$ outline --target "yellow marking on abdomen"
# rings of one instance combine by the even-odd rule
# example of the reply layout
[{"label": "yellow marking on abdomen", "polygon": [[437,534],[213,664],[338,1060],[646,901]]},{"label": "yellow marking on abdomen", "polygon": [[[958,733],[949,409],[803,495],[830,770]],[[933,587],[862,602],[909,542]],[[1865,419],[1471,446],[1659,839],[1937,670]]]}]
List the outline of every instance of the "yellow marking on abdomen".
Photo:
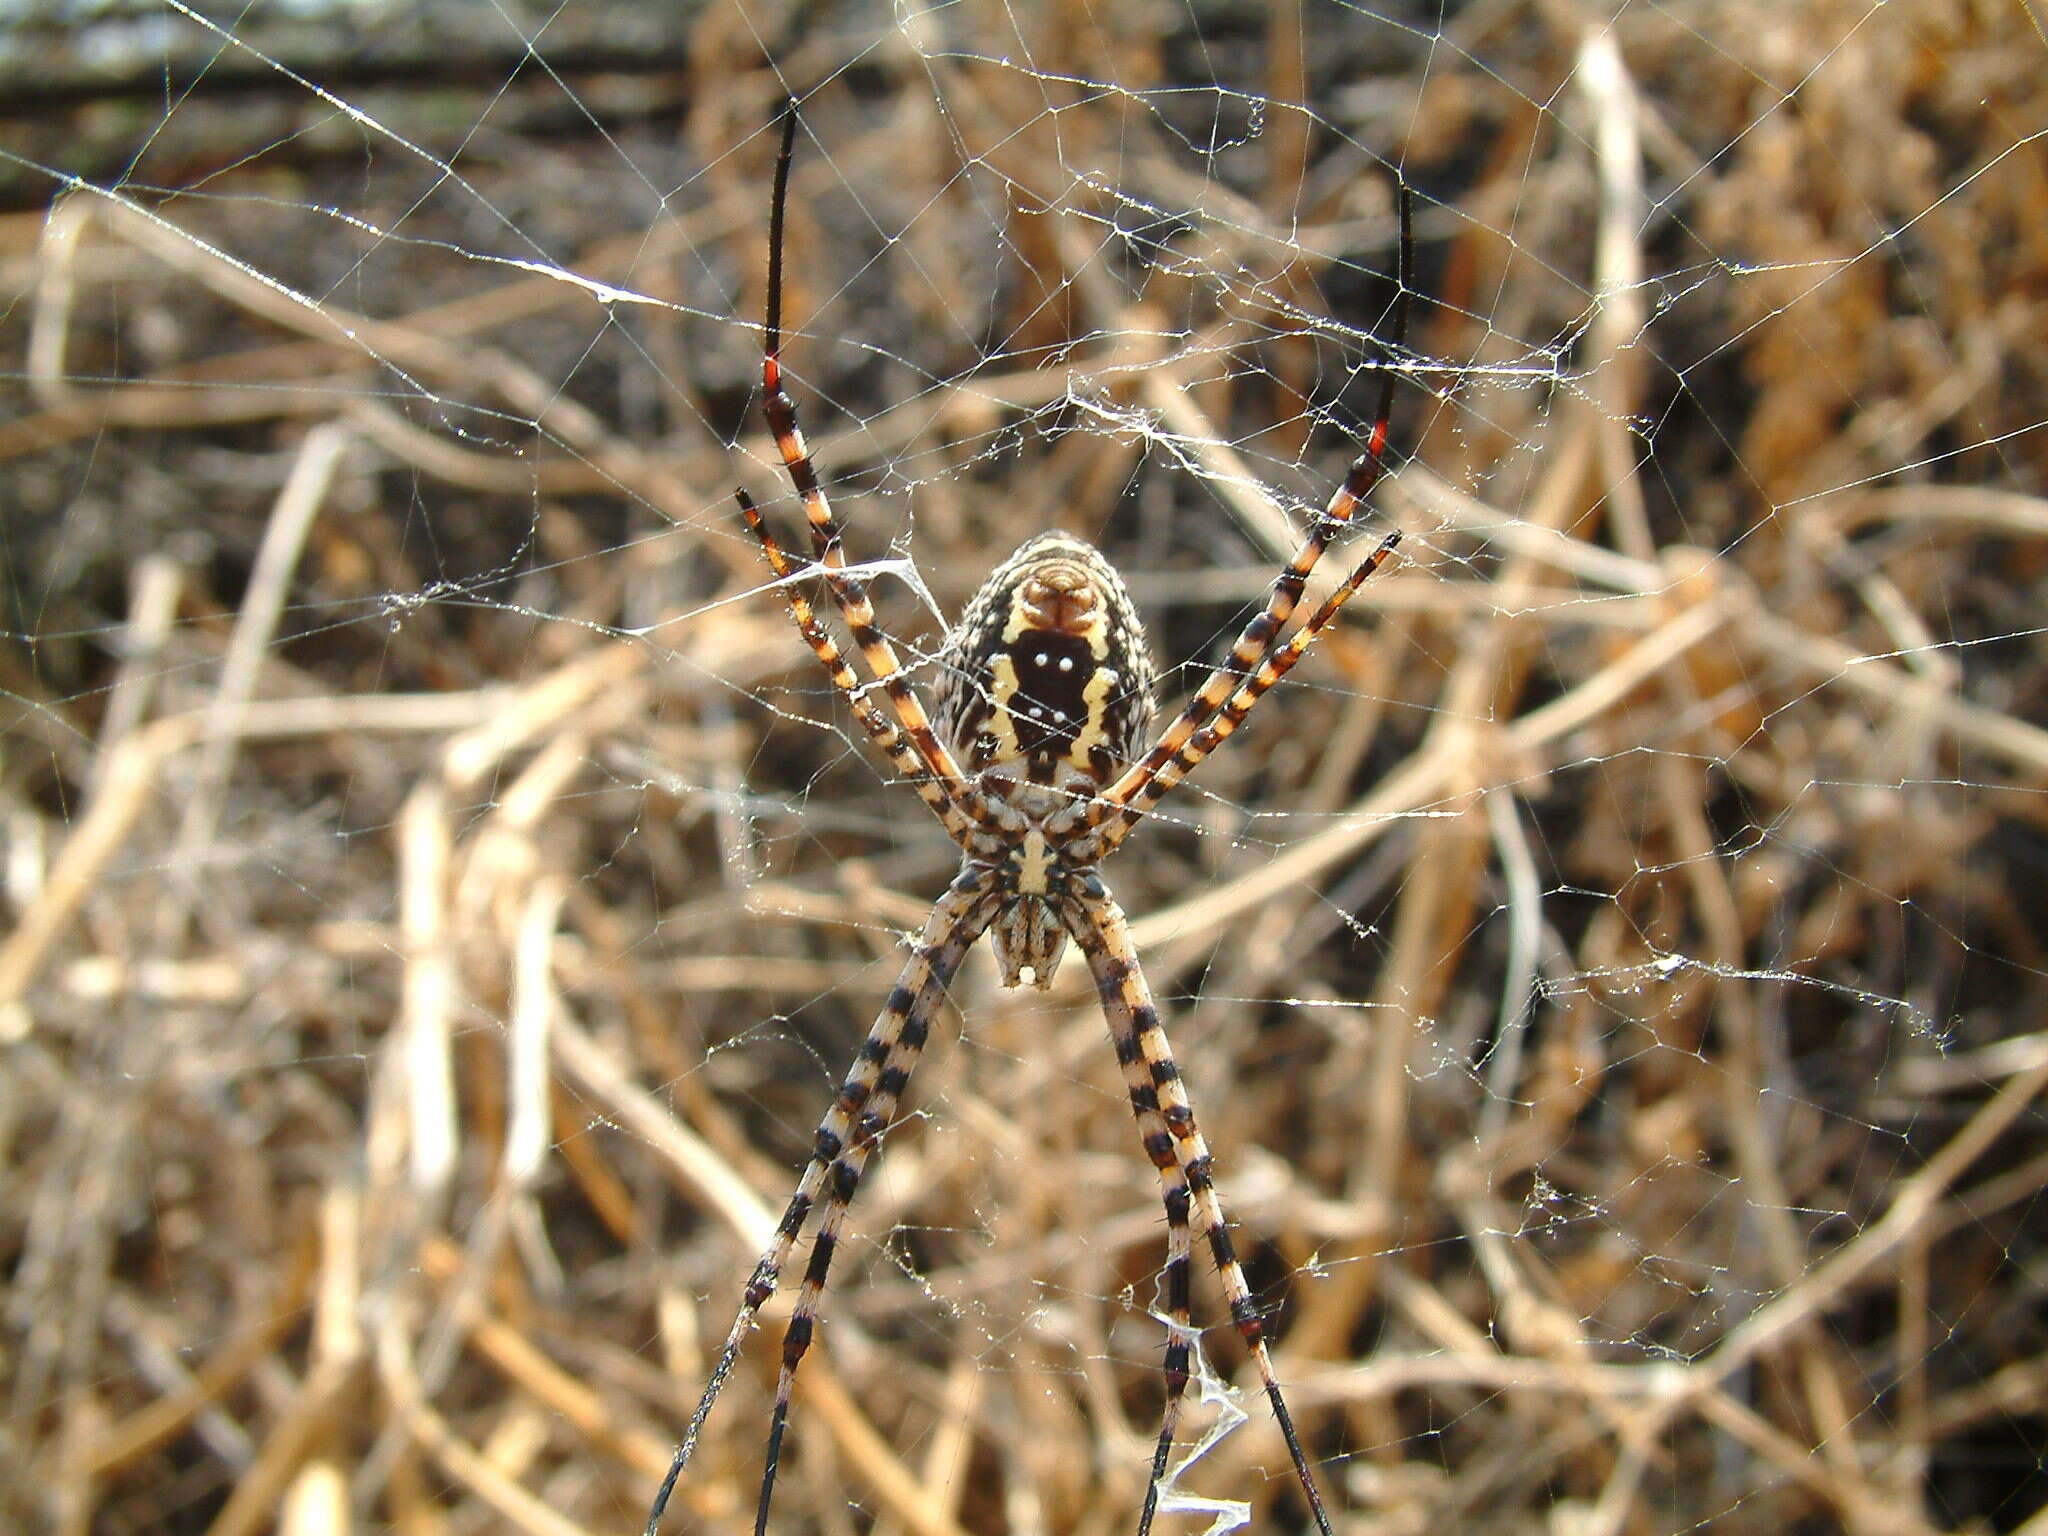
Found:
[{"label": "yellow marking on abdomen", "polygon": [[1024,755],[1011,709],[1011,702],[1016,697],[1020,685],[1013,659],[1005,654],[992,658],[990,669],[991,685],[991,708],[987,727],[997,740],[996,762],[1014,760]]},{"label": "yellow marking on abdomen", "polygon": [[1085,717],[1064,760],[1072,766],[1085,771],[1090,768],[1092,750],[1106,741],[1108,696],[1117,674],[1109,668],[1098,666],[1084,686],[1082,696],[1086,709]]}]

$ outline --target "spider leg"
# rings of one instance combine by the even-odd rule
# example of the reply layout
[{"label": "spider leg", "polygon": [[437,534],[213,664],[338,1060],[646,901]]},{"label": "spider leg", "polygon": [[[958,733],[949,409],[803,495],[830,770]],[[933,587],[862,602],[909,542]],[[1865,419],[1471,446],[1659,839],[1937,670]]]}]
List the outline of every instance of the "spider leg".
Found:
[{"label": "spider leg", "polygon": [[836,1099],[817,1127],[812,1153],[767,1250],[762,1254],[745,1289],[741,1306],[650,1510],[643,1536],[656,1536],[671,1492],[691,1456],[713,1404],[730,1376],[743,1343],[761,1309],[776,1290],[782,1270],[811,1211],[823,1196],[825,1208],[794,1313],[784,1332],[781,1367],[759,1504],[757,1533],[764,1533],[797,1366],[811,1341],[819,1300],[838,1234],[868,1156],[889,1121],[927,1036],[929,1021],[962,959],[993,913],[991,875],[964,871],[937,903],[910,957],[856,1056]]},{"label": "spider leg", "polygon": [[[1252,1356],[1320,1535],[1332,1536],[1331,1525],[1273,1368],[1259,1310],[1237,1259],[1213,1178],[1212,1158],[1200,1131],[1148,986],[1140,970],[1123,912],[1096,878],[1063,904],[1063,918],[1090,966],[1121,1059],[1136,1050],[1125,1066],[1133,1107],[1142,1125],[1151,1126],[1155,1114],[1161,1131],[1145,1131],[1146,1151],[1162,1172],[1170,1234],[1168,1288],[1174,1323],[1186,1326],[1186,1234],[1190,1215],[1209,1245],[1235,1325]],[[1187,1334],[1170,1334],[1167,1352],[1167,1404],[1138,1536],[1147,1536],[1177,1419],[1188,1366]],[[1177,1184],[1168,1178],[1164,1157],[1171,1157],[1180,1176]],[[1178,1245],[1171,1240],[1176,1227],[1183,1234]]]},{"label": "spider leg", "polygon": [[1209,721],[1189,736],[1169,761],[1115,812],[1116,819],[1101,830],[1105,853],[1119,844],[1139,820],[1238,728],[1259,700],[1292,669],[1359,587],[1390,558],[1402,538],[1399,530],[1394,530],[1362,561],[1298,629],[1261,661]]},{"label": "spider leg", "polygon": [[[1087,808],[1087,824],[1097,826],[1115,820],[1127,831],[1137,818],[1126,809],[1172,763],[1192,736],[1215,715],[1273,646],[1276,636],[1298,607],[1308,579],[1332,540],[1343,530],[1384,473],[1386,445],[1396,373],[1390,368],[1384,375],[1379,403],[1364,451],[1354,460],[1345,478],[1313,521],[1300,547],[1272,585],[1266,606],[1242,629],[1227,660],[1217,667],[1144,757],[1135,762]],[[1390,351],[1404,344],[1413,285],[1410,189],[1404,183],[1399,190],[1399,235],[1398,277]],[[1111,845],[1124,834],[1116,832]]]},{"label": "spider leg", "polygon": [[[818,1306],[843,1224],[869,1155],[888,1126],[926,1040],[931,1017],[959,963],[993,913],[988,875],[963,875],[937,907],[918,946],[863,1048],[862,1065],[880,1056],[880,1070],[865,1106],[852,1113],[849,1132],[828,1146],[822,1129],[814,1159],[829,1152],[831,1160],[826,1180],[826,1202],[794,1310],[786,1328],[754,1535],[765,1536],[796,1372],[812,1338]],[[845,1096],[835,1110],[847,1108]]]},{"label": "spider leg", "polygon": [[1168,1250],[1162,1280],[1169,1326],[1162,1371],[1165,1395],[1137,1536],[1149,1536],[1189,1380],[1192,1337],[1190,1192],[1160,1100],[1161,1081],[1174,1075],[1170,1057],[1160,1066],[1147,1059],[1140,1023],[1129,1002],[1117,966],[1096,936],[1092,920],[1083,909],[1069,907],[1061,914],[1094,972],[1102,1007],[1146,1154],[1158,1172],[1167,1224]]},{"label": "spider leg", "polygon": [[824,493],[798,422],[796,404],[783,388],[780,365],[783,232],[797,115],[794,97],[785,108],[771,210],[769,264],[763,362],[763,410],[791,482],[803,504],[817,562],[824,570],[828,587],[868,667],[883,688],[895,716],[932,778],[943,786],[964,815],[978,823],[988,820],[983,795],[968,783],[952,753],[937,736],[888,639],[881,630],[864,583],[846,568],[841,527]]},{"label": "spider leg", "polygon": [[859,678],[828,631],[821,625],[807,598],[791,582],[793,568],[745,489],[735,492],[747,525],[762,545],[765,559],[781,585],[791,616],[835,687],[848,699],[859,722],[880,751],[940,819],[955,840],[962,843],[975,824],[958,808],[945,782],[938,778],[911,747],[901,728],[868,699]]}]

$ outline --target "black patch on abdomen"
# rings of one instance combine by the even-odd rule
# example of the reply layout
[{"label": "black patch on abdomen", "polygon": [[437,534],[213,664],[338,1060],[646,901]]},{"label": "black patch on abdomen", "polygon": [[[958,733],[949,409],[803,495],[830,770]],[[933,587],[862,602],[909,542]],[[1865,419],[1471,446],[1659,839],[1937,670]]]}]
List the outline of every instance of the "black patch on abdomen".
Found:
[{"label": "black patch on abdomen", "polygon": [[[1084,693],[1098,666],[1085,638],[1029,630],[1006,648],[1018,681],[1017,693],[1009,700],[1009,712],[1020,750],[1028,756],[1045,755],[1063,757],[1071,750],[1089,715]],[[1060,667],[1063,660],[1071,664],[1065,671]]]}]

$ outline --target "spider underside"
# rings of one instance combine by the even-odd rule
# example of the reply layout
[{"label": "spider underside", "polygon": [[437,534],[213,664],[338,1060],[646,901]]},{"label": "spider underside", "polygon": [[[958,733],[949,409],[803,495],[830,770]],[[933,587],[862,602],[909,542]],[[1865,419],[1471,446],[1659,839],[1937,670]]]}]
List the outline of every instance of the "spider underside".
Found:
[{"label": "spider underside", "polygon": [[[1028,540],[980,587],[941,647],[934,712],[928,716],[878,623],[862,580],[846,566],[840,527],[809,458],[779,367],[782,234],[797,115],[793,100],[785,112],[773,194],[763,374],[765,414],[807,520],[815,565],[888,709],[880,708],[797,584],[796,570],[743,490],[737,498],[802,635],[878,751],[929,806],[962,850],[961,868],[935,907],[815,1136],[812,1152],[771,1243],[755,1267],[733,1325],[650,1511],[646,1536],[656,1536],[667,1501],[745,1339],[814,1212],[821,1212],[783,1347],[754,1529],[765,1536],[796,1373],[810,1342],[832,1258],[867,1160],[894,1117],[945,990],[970,946],[988,931],[1005,985],[1048,987],[1069,939],[1089,964],[1147,1155],[1160,1177],[1169,1240],[1160,1285],[1169,1326],[1163,1365],[1165,1400],[1137,1536],[1149,1536],[1190,1373],[1192,1251],[1198,1236],[1209,1247],[1232,1317],[1257,1368],[1320,1536],[1334,1533],[1271,1364],[1260,1313],[1234,1252],[1204,1143],[1123,917],[1098,868],[1147,813],[1236,728],[1397,545],[1392,531],[1284,641],[1279,634],[1298,609],[1310,572],[1382,474],[1394,373],[1389,370],[1366,445],[1224,661],[1142,755],[1154,710],[1154,669],[1144,631],[1122,578],[1090,544],[1053,532]],[[1412,284],[1409,195],[1402,187],[1394,347],[1401,345]]]}]

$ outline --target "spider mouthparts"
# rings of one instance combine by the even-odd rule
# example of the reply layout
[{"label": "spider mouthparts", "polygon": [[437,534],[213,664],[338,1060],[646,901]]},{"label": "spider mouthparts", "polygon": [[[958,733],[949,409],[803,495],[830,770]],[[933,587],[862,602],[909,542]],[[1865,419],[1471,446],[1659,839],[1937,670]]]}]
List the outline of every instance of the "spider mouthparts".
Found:
[{"label": "spider mouthparts", "polygon": [[1028,985],[1041,991],[1050,989],[1068,937],[1051,905],[1025,897],[998,914],[988,929],[1004,987],[1013,988]]}]

